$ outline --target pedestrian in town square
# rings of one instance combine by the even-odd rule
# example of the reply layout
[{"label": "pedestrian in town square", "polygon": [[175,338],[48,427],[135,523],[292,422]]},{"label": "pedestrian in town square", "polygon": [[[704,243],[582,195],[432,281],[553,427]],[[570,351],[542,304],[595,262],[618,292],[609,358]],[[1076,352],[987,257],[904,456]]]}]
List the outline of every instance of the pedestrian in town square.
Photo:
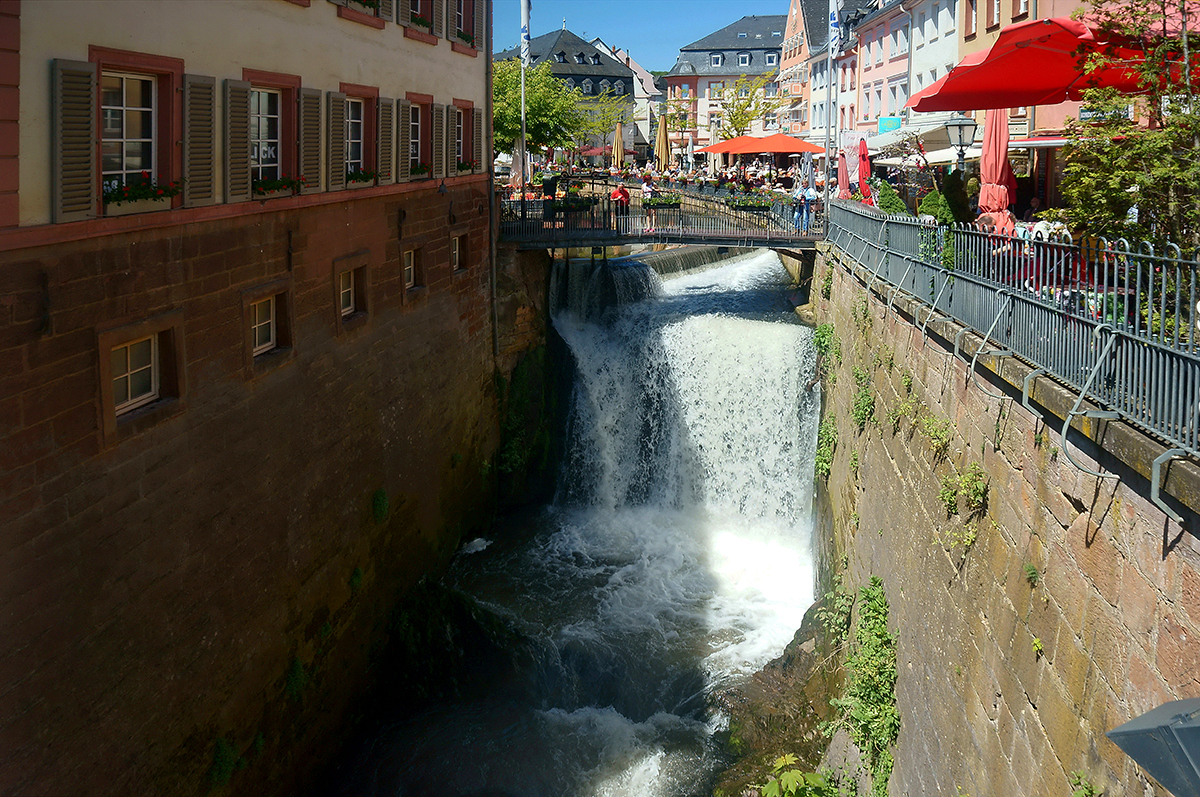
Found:
[{"label": "pedestrian in town square", "polygon": [[610,198],[615,204],[616,215],[620,216],[624,216],[628,215],[630,200],[630,194],[627,188],[622,184],[618,184],[616,188],[610,193]]},{"label": "pedestrian in town square", "polygon": [[[657,196],[657,192],[654,185],[651,176],[648,174],[644,176],[643,183],[641,188],[643,201]],[[647,226],[645,231],[653,234],[656,221],[656,214],[653,205],[644,205],[647,217]]]},{"label": "pedestrian in town square", "polygon": [[809,227],[810,209],[804,186],[798,181],[792,195],[792,204],[794,212],[794,218],[793,218],[795,230],[798,234],[807,234]]}]

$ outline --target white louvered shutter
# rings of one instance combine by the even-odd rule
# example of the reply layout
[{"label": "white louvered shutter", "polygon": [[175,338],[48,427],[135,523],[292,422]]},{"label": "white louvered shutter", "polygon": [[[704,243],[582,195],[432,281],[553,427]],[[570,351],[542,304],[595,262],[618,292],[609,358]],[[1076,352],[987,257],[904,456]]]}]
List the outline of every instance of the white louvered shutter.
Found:
[{"label": "white louvered shutter", "polygon": [[439,179],[446,177],[446,127],[445,123],[447,107],[435,104],[432,108],[432,178]]},{"label": "white louvered shutter", "polygon": [[343,92],[327,92],[327,156],[326,160],[327,176],[327,191],[343,190],[346,185],[346,166],[345,162],[346,144],[346,96]]},{"label": "white louvered shutter", "polygon": [[475,171],[486,171],[484,157],[484,127],[483,110],[476,107],[473,111],[474,120],[473,131],[473,159],[476,165]]},{"label": "white louvered shutter", "polygon": [[320,110],[321,90],[301,87],[298,98],[298,163],[299,173],[296,177],[303,177],[307,183],[301,192],[305,194],[316,193],[322,191],[320,146],[321,136],[321,114]]},{"label": "white louvered shutter", "polygon": [[395,105],[392,99],[382,97],[378,99],[377,110],[378,129],[376,138],[377,146],[377,155],[376,159],[378,175],[378,184],[389,184],[394,182],[395,174],[395,132],[394,115]]},{"label": "white louvered shutter", "polygon": [[410,169],[410,154],[411,140],[410,133],[412,112],[419,112],[418,108],[413,107],[408,100],[402,99],[397,101],[397,122],[398,126],[397,145],[397,163],[396,168],[397,182],[406,182],[411,178]]},{"label": "white louvered shutter", "polygon": [[487,4],[486,0],[467,0],[473,3],[474,25],[473,35],[474,37],[474,47],[483,53],[485,43],[487,14]]},{"label": "white louvered shutter", "polygon": [[100,187],[96,148],[96,135],[98,64],[55,59],[52,70],[52,198],[51,218],[54,223],[96,218],[99,214],[99,193]]},{"label": "white louvered shutter", "polygon": [[226,126],[225,135],[225,203],[249,201],[252,195],[252,182],[250,140],[250,82],[226,79],[224,96]]},{"label": "white louvered shutter", "polygon": [[434,36],[443,37],[447,37],[445,30],[446,8],[447,0],[433,0],[432,32]]},{"label": "white louvered shutter", "polygon": [[393,21],[395,9],[395,0],[380,0],[379,7],[379,17],[386,21]]},{"label": "white louvered shutter", "polygon": [[215,77],[184,74],[183,79],[184,128],[183,133],[183,205],[189,207],[213,204],[216,200],[215,182],[216,106]]}]

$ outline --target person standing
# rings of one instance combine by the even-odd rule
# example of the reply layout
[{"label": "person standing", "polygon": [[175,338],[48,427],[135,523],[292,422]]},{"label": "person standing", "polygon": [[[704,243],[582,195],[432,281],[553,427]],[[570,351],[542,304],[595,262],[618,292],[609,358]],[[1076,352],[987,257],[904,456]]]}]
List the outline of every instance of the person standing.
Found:
[{"label": "person standing", "polygon": [[657,194],[651,177],[648,173],[644,177],[641,189],[642,190],[643,206],[646,211],[647,220],[646,233],[653,233],[656,221],[656,213],[653,206],[645,204],[645,200],[654,198]]},{"label": "person standing", "polygon": [[1030,199],[1030,205],[1023,216],[1023,221],[1028,222],[1033,222],[1037,221],[1036,215],[1040,210],[1041,201],[1039,197],[1035,196]]},{"label": "person standing", "polygon": [[809,208],[805,190],[802,184],[798,182],[792,194],[792,203],[794,211],[794,216],[793,220],[796,234],[807,234],[809,226]]}]

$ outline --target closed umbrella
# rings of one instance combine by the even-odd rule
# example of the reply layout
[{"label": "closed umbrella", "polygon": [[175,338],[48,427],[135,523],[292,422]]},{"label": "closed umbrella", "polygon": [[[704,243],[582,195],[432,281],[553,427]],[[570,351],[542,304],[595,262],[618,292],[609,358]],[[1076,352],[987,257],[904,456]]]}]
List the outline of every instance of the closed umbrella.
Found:
[{"label": "closed umbrella", "polygon": [[665,168],[670,162],[670,151],[668,141],[668,136],[665,116],[660,116],[656,137],[654,150],[656,163],[660,169]]},{"label": "closed umbrella", "polygon": [[984,137],[980,165],[980,190],[978,204],[980,213],[998,213],[1006,210],[1015,199],[1017,185],[1015,176],[1007,155],[1009,134],[1006,111],[988,110],[986,113]]},{"label": "closed umbrella", "polygon": [[804,175],[809,189],[815,190],[815,184],[816,177],[812,153],[804,153]]},{"label": "closed umbrella", "polygon": [[859,150],[858,154],[859,158],[858,179],[860,191],[864,203],[870,205],[874,204],[868,179],[871,169],[868,148],[864,139],[860,139]]},{"label": "closed umbrella", "polygon": [[837,199],[849,199],[851,195],[849,179],[849,171],[846,157],[844,151],[839,151],[838,160],[838,190]]},{"label": "closed umbrella", "polygon": [[624,159],[623,124],[617,123],[611,150],[612,165],[619,168],[623,163]]},{"label": "closed umbrella", "polygon": [[695,138],[689,135],[687,147],[687,165],[689,170],[691,169],[694,162],[695,146]]}]

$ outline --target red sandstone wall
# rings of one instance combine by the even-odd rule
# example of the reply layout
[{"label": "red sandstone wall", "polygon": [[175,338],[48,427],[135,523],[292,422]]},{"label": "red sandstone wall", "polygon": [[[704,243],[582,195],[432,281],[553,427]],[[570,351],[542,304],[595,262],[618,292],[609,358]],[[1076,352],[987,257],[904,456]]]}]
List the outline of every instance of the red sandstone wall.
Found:
[{"label": "red sandstone wall", "polygon": [[[828,517],[850,559],[849,582],[855,589],[875,573],[883,578],[898,639],[897,703],[902,717],[890,795],[989,795],[993,797],[1056,797],[1072,793],[1066,777],[1078,770],[1105,795],[1166,795],[1103,733],[1169,700],[1200,697],[1200,541],[1193,530],[1181,528],[1150,502],[1148,481],[1125,467],[1119,481],[1096,479],[1069,463],[1060,448],[1061,421],[1050,415],[1049,425],[1022,407],[1020,390],[988,378],[982,363],[976,381],[968,380],[967,361],[953,356],[953,335],[923,339],[902,298],[892,307],[835,263],[818,261],[816,284],[832,269],[830,300],[814,295],[819,323],[833,323],[843,353],[824,397],[825,415],[837,419],[839,438],[827,487]],[[982,466],[989,482],[987,509],[981,516],[949,515],[938,494],[946,478],[964,473],[973,462]],[[861,433],[850,416],[855,394],[854,366],[867,372],[875,419]],[[1071,435],[1072,454],[1091,470],[1120,467],[1077,431]],[[922,418],[949,422],[952,438],[946,457],[938,457],[920,428]],[[983,389],[1008,391],[1002,402]],[[1026,575],[1026,564],[1037,570],[1036,582]],[[901,376],[912,376],[911,394]]]},{"label": "red sandstone wall", "polygon": [[[490,463],[497,445],[485,184],[459,181],[447,195],[376,192],[363,198],[244,215],[0,253],[0,575],[0,793],[199,794],[207,792],[216,741],[225,737],[246,765],[232,784],[238,793],[295,793],[364,682],[387,612],[404,588],[445,560],[460,539],[488,518],[492,492]],[[181,312],[187,387],[180,406],[103,435],[100,389],[107,368],[96,330],[116,321],[145,319],[170,310]],[[294,351],[265,367],[248,365],[242,292],[280,279],[292,287]],[[356,251],[371,273],[366,319],[343,328],[334,307],[333,262]],[[401,248],[423,247],[424,287],[405,291],[400,272]],[[466,270],[450,273],[446,226],[449,215],[469,240]]]}]

